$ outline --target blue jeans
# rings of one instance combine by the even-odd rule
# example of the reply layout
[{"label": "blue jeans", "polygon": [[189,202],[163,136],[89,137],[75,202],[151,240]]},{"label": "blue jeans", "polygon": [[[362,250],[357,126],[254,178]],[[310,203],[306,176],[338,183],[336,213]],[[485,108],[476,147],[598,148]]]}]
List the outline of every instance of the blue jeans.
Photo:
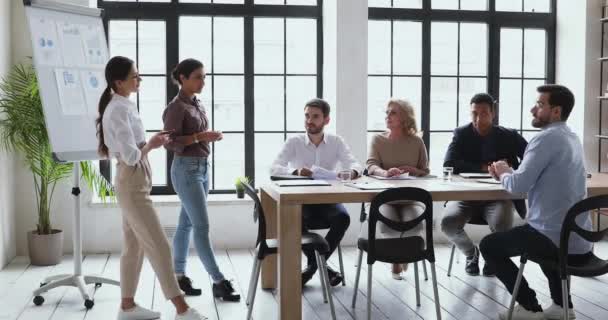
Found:
[{"label": "blue jeans", "polygon": [[209,223],[206,198],[209,189],[207,158],[195,157],[175,156],[172,163],[171,176],[173,186],[179,197],[182,204],[176,232],[173,241],[174,265],[176,274],[185,274],[186,268],[186,259],[188,252],[191,232],[193,229],[195,248],[206,270],[216,283],[224,279],[224,275],[219,270],[209,238]]}]

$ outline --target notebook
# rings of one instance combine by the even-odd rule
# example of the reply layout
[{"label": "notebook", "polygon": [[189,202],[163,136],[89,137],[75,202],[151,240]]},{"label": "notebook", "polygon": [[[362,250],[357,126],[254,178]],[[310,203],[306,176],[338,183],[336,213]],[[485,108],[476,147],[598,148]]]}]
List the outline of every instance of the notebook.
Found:
[{"label": "notebook", "polygon": [[370,175],[368,176],[379,180],[412,180],[417,178],[414,176],[410,176],[408,172],[404,174],[388,177],[374,175]]},{"label": "notebook", "polygon": [[476,179],[481,178],[492,178],[492,176],[488,173],[460,173],[459,175],[464,178],[472,178]]},{"label": "notebook", "polygon": [[272,181],[285,180],[312,180],[312,177],[293,175],[271,175],[270,178]]},{"label": "notebook", "polygon": [[324,180],[278,180],[280,181],[275,181],[275,184],[280,187],[291,187],[310,186],[331,186],[331,184]]}]

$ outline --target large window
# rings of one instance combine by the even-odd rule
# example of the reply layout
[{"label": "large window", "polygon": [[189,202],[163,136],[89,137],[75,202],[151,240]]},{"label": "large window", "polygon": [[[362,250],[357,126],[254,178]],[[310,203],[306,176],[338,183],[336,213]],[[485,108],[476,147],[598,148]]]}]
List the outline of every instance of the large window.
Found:
[{"label": "large window", "polygon": [[414,105],[419,127],[423,132],[423,138],[429,150],[431,172],[440,173],[447,147],[451,141],[453,128],[470,122],[470,99],[475,93],[488,92],[499,101],[496,122],[506,127],[515,128],[528,139],[536,132],[531,126],[531,116],[529,111],[535,100],[537,85],[554,81],[555,23],[555,0],[369,0],[368,95],[368,142],[374,134],[385,130],[384,110],[389,97],[399,97],[409,99]]},{"label": "large window", "polygon": [[[211,145],[210,192],[230,192],[234,187],[235,177],[245,175],[252,177],[257,185],[268,180],[269,167],[287,137],[303,131],[302,114],[303,105],[309,98],[322,96],[322,0],[191,0],[115,1],[98,0],[98,7],[103,8],[111,55],[123,55],[135,59],[143,81],[140,92],[132,97],[137,106],[149,136],[163,128],[161,116],[166,104],[179,92],[167,75],[178,62],[186,58],[196,58],[204,63],[207,75],[205,87],[199,98],[207,111],[212,129],[222,131],[225,139]],[[172,153],[161,149],[151,153],[150,160],[153,171],[153,194],[174,194],[170,178]],[[102,163],[102,173],[109,178],[113,175],[113,165]]]}]

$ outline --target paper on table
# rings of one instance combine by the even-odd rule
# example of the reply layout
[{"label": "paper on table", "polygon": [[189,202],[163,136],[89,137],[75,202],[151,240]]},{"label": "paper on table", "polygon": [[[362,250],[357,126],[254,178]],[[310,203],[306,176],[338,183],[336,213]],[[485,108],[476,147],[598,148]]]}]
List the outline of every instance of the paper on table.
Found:
[{"label": "paper on table", "polygon": [[392,188],[393,186],[387,183],[374,181],[375,182],[354,182],[346,183],[343,185],[363,190],[379,190]]},{"label": "paper on table", "polygon": [[374,175],[370,175],[370,177],[381,180],[413,180],[417,178],[415,176],[411,176],[410,177],[409,172],[403,174],[390,177],[378,176]]},{"label": "paper on table", "polygon": [[313,179],[322,179],[335,180],[337,179],[337,175],[336,173],[323,168],[315,165],[313,165],[311,169]]}]

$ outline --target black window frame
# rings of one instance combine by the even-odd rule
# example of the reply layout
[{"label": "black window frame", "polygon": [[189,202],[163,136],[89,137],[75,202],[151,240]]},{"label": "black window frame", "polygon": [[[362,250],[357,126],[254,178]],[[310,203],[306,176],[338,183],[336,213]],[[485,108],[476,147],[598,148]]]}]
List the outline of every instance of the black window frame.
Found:
[{"label": "black window frame", "polygon": [[[171,82],[170,71],[179,61],[179,16],[231,17],[242,17],[244,21],[244,31],[243,35],[244,47],[244,133],[244,153],[245,175],[249,177],[255,182],[255,133],[263,133],[267,131],[256,131],[254,127],[255,122],[254,89],[254,77],[259,74],[254,73],[254,18],[303,18],[316,19],[316,75],[317,79],[316,90],[317,97],[323,97],[323,0],[316,0],[317,5],[290,5],[284,0],[283,5],[256,4],[254,0],[244,0],[242,4],[208,3],[181,3],[177,0],[163,3],[141,2],[116,2],[104,0],[97,0],[97,7],[103,10],[103,19],[104,29],[108,35],[109,20],[149,20],[164,21],[166,26],[166,82],[166,104],[178,93],[178,88]],[[170,169],[174,153],[167,151],[166,171],[167,179],[167,186],[153,186],[151,193],[155,195],[171,195],[176,194],[170,178]],[[111,180],[111,161],[103,160],[99,163],[101,173],[106,179]],[[235,193],[235,189],[211,189],[210,193],[220,194]],[[272,133],[283,133],[284,139],[288,134],[301,131],[287,131],[286,124],[284,130]],[[284,77],[293,75],[285,72]],[[286,99],[284,99],[284,110],[286,107]]]},{"label": "black window frame", "polygon": [[[413,21],[422,23],[422,56],[421,113],[421,130],[423,134],[423,140],[430,156],[430,133],[452,133],[452,130],[430,130],[431,102],[431,79],[438,76],[431,75],[431,22],[482,23],[487,24],[488,35],[487,90],[499,103],[496,110],[495,124],[499,124],[500,94],[500,28],[535,29],[544,29],[546,33],[546,46],[545,75],[547,83],[555,83],[555,71],[557,8],[556,4],[557,0],[550,0],[550,9],[548,13],[496,11],[496,0],[487,0],[488,7],[486,11],[432,9],[432,0],[422,0],[422,8],[415,9],[409,8],[392,8],[395,1],[391,0],[391,7],[368,7],[368,20],[399,21]],[[391,22],[391,95],[393,94],[392,81],[393,76],[393,27]],[[521,134],[538,130],[524,129],[520,126],[517,130]],[[367,128],[367,133],[382,132],[382,130],[371,130]],[[521,118],[527,109],[522,106]],[[456,118],[458,122],[459,112],[457,108]],[[521,75],[522,82],[528,77]],[[459,74],[458,79],[467,77]],[[524,10],[524,0],[522,4],[522,11]],[[522,47],[525,40],[522,36]],[[460,47],[460,38],[457,45]],[[534,102],[529,102],[531,106]]]}]

